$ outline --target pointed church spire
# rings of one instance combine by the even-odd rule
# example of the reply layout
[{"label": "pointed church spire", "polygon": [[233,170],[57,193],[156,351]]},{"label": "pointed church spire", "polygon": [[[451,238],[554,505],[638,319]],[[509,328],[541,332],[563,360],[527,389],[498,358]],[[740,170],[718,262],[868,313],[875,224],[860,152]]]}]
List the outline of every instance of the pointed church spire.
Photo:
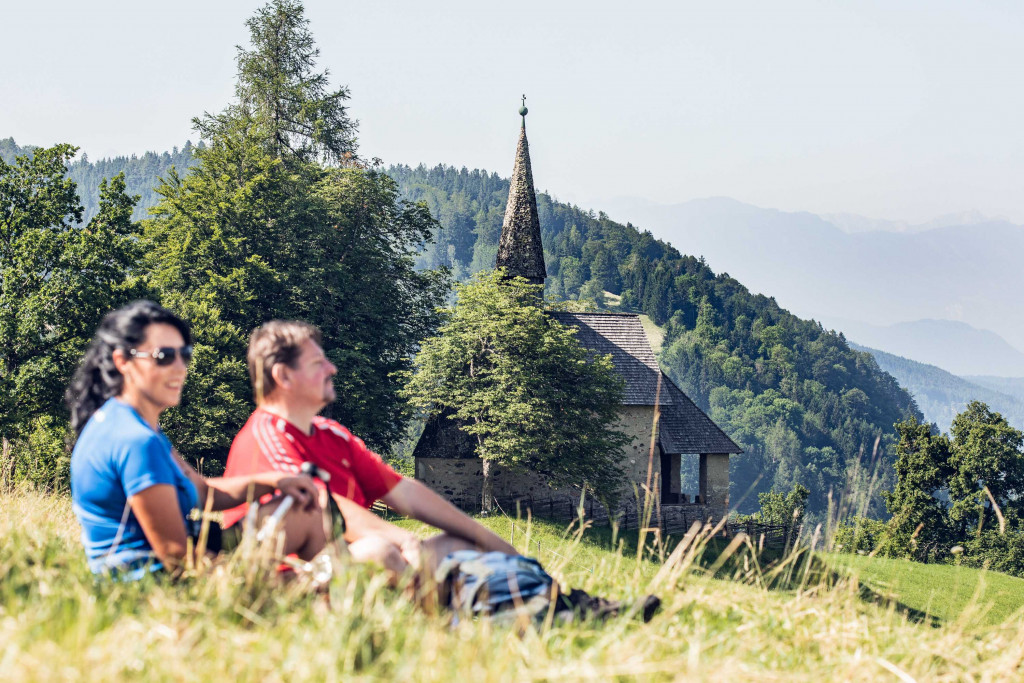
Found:
[{"label": "pointed church spire", "polygon": [[525,127],[525,117],[528,112],[523,94],[523,105],[519,111],[522,118],[522,126],[519,138],[506,209],[496,259],[496,267],[504,268],[510,277],[520,276],[535,284],[543,284],[546,274],[537,206]]}]

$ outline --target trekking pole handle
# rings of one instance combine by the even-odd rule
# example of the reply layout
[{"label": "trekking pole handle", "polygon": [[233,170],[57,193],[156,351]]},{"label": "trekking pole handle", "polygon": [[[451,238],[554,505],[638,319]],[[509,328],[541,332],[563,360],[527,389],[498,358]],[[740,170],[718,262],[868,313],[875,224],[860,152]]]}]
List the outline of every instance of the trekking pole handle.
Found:
[{"label": "trekking pole handle", "polygon": [[[280,504],[277,508],[267,520],[258,534],[257,540],[261,540],[268,535],[274,532],[284,517],[295,503],[295,498],[289,495],[284,497]],[[308,461],[303,463],[300,468],[300,472],[308,476],[318,478],[326,484],[330,479],[330,473]]]},{"label": "trekking pole handle", "polygon": [[311,462],[307,461],[301,465],[300,470],[302,473],[313,478],[317,478],[326,484],[330,482],[331,476],[329,472]]}]

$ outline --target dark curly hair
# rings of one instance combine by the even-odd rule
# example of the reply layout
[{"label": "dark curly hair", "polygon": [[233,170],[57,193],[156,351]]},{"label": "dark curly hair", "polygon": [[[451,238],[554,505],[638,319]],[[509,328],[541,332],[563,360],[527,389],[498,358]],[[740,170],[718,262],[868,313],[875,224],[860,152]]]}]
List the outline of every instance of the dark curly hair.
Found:
[{"label": "dark curly hair", "polygon": [[119,349],[126,354],[144,341],[147,326],[160,323],[172,325],[180,332],[187,345],[192,343],[190,327],[186,322],[168,310],[150,300],[138,300],[105,315],[65,394],[65,399],[71,415],[71,426],[76,435],[80,434],[89,418],[111,397],[119,394],[123,387],[123,377],[113,364],[113,351]]}]

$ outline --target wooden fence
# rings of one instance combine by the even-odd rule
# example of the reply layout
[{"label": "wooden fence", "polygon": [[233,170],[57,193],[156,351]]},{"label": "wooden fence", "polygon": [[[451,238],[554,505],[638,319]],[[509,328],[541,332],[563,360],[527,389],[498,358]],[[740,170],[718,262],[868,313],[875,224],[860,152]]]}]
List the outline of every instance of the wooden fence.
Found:
[{"label": "wooden fence", "polygon": [[[495,499],[496,512],[513,519],[524,519],[529,515],[551,521],[568,524],[580,518],[581,511],[584,520],[594,526],[611,526],[611,521],[606,508],[592,498],[584,500],[582,512],[579,501],[566,497],[551,497],[541,499],[529,498]],[[680,536],[686,533],[695,522],[708,523],[709,519],[702,505],[666,505],[653,508],[645,527],[659,529],[663,536]],[[756,546],[767,548],[786,548],[799,537],[800,530],[787,525],[772,525],[745,521],[726,523],[718,532],[721,537],[732,537],[739,533],[745,533]],[[629,507],[615,512],[614,517],[621,530],[635,530],[643,526],[645,521],[643,511],[635,507]],[[394,514],[381,501],[373,505],[373,510],[386,518]]]},{"label": "wooden fence", "polygon": [[[584,520],[595,526],[610,526],[611,522],[608,511],[593,499],[585,500],[581,511],[579,502],[565,497],[553,497],[542,499],[527,498],[509,499],[495,499],[495,506],[499,513],[512,518],[525,518],[528,512],[534,516],[556,522],[569,523],[580,518],[581,513]],[[615,512],[614,517],[621,530],[637,529],[645,525],[649,528],[658,528],[664,536],[680,536],[688,531],[695,522],[708,523],[709,519],[703,506],[697,505],[654,506],[647,521],[642,510],[633,506]],[[727,522],[718,533],[726,538],[743,532],[750,537],[755,545],[774,548],[784,547],[797,537],[799,531],[788,525],[774,525],[746,521],[742,522]]]}]

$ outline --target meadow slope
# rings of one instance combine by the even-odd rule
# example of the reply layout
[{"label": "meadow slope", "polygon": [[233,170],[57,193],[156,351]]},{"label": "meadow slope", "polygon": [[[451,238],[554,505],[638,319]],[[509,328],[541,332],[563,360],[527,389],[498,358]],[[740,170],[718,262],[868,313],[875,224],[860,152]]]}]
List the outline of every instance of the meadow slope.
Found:
[{"label": "meadow slope", "polygon": [[[664,599],[664,607],[649,625],[625,617],[607,623],[517,628],[467,620],[452,628],[443,615],[424,613],[366,569],[338,563],[328,598],[308,596],[298,583],[276,588],[267,573],[237,554],[219,568],[180,582],[119,585],[96,582],[86,570],[68,498],[18,491],[0,497],[0,670],[5,678],[20,680],[144,678],[148,680],[325,680],[387,678],[428,681],[497,681],[607,679],[687,680],[759,679],[766,680],[1012,680],[1024,676],[1024,627],[1014,619],[990,625],[976,609],[936,627],[908,619],[897,606],[866,603],[856,582],[807,582],[797,573],[788,590],[768,590],[753,558],[741,552],[733,559],[745,580],[712,580],[691,556],[675,555],[662,565],[656,553],[639,560],[628,542],[613,552],[609,538],[595,533],[595,542],[563,534],[555,525],[517,523],[516,544],[537,552],[554,575],[577,586],[628,599],[653,591]],[[489,520],[500,533],[512,533],[510,520]]]}]

